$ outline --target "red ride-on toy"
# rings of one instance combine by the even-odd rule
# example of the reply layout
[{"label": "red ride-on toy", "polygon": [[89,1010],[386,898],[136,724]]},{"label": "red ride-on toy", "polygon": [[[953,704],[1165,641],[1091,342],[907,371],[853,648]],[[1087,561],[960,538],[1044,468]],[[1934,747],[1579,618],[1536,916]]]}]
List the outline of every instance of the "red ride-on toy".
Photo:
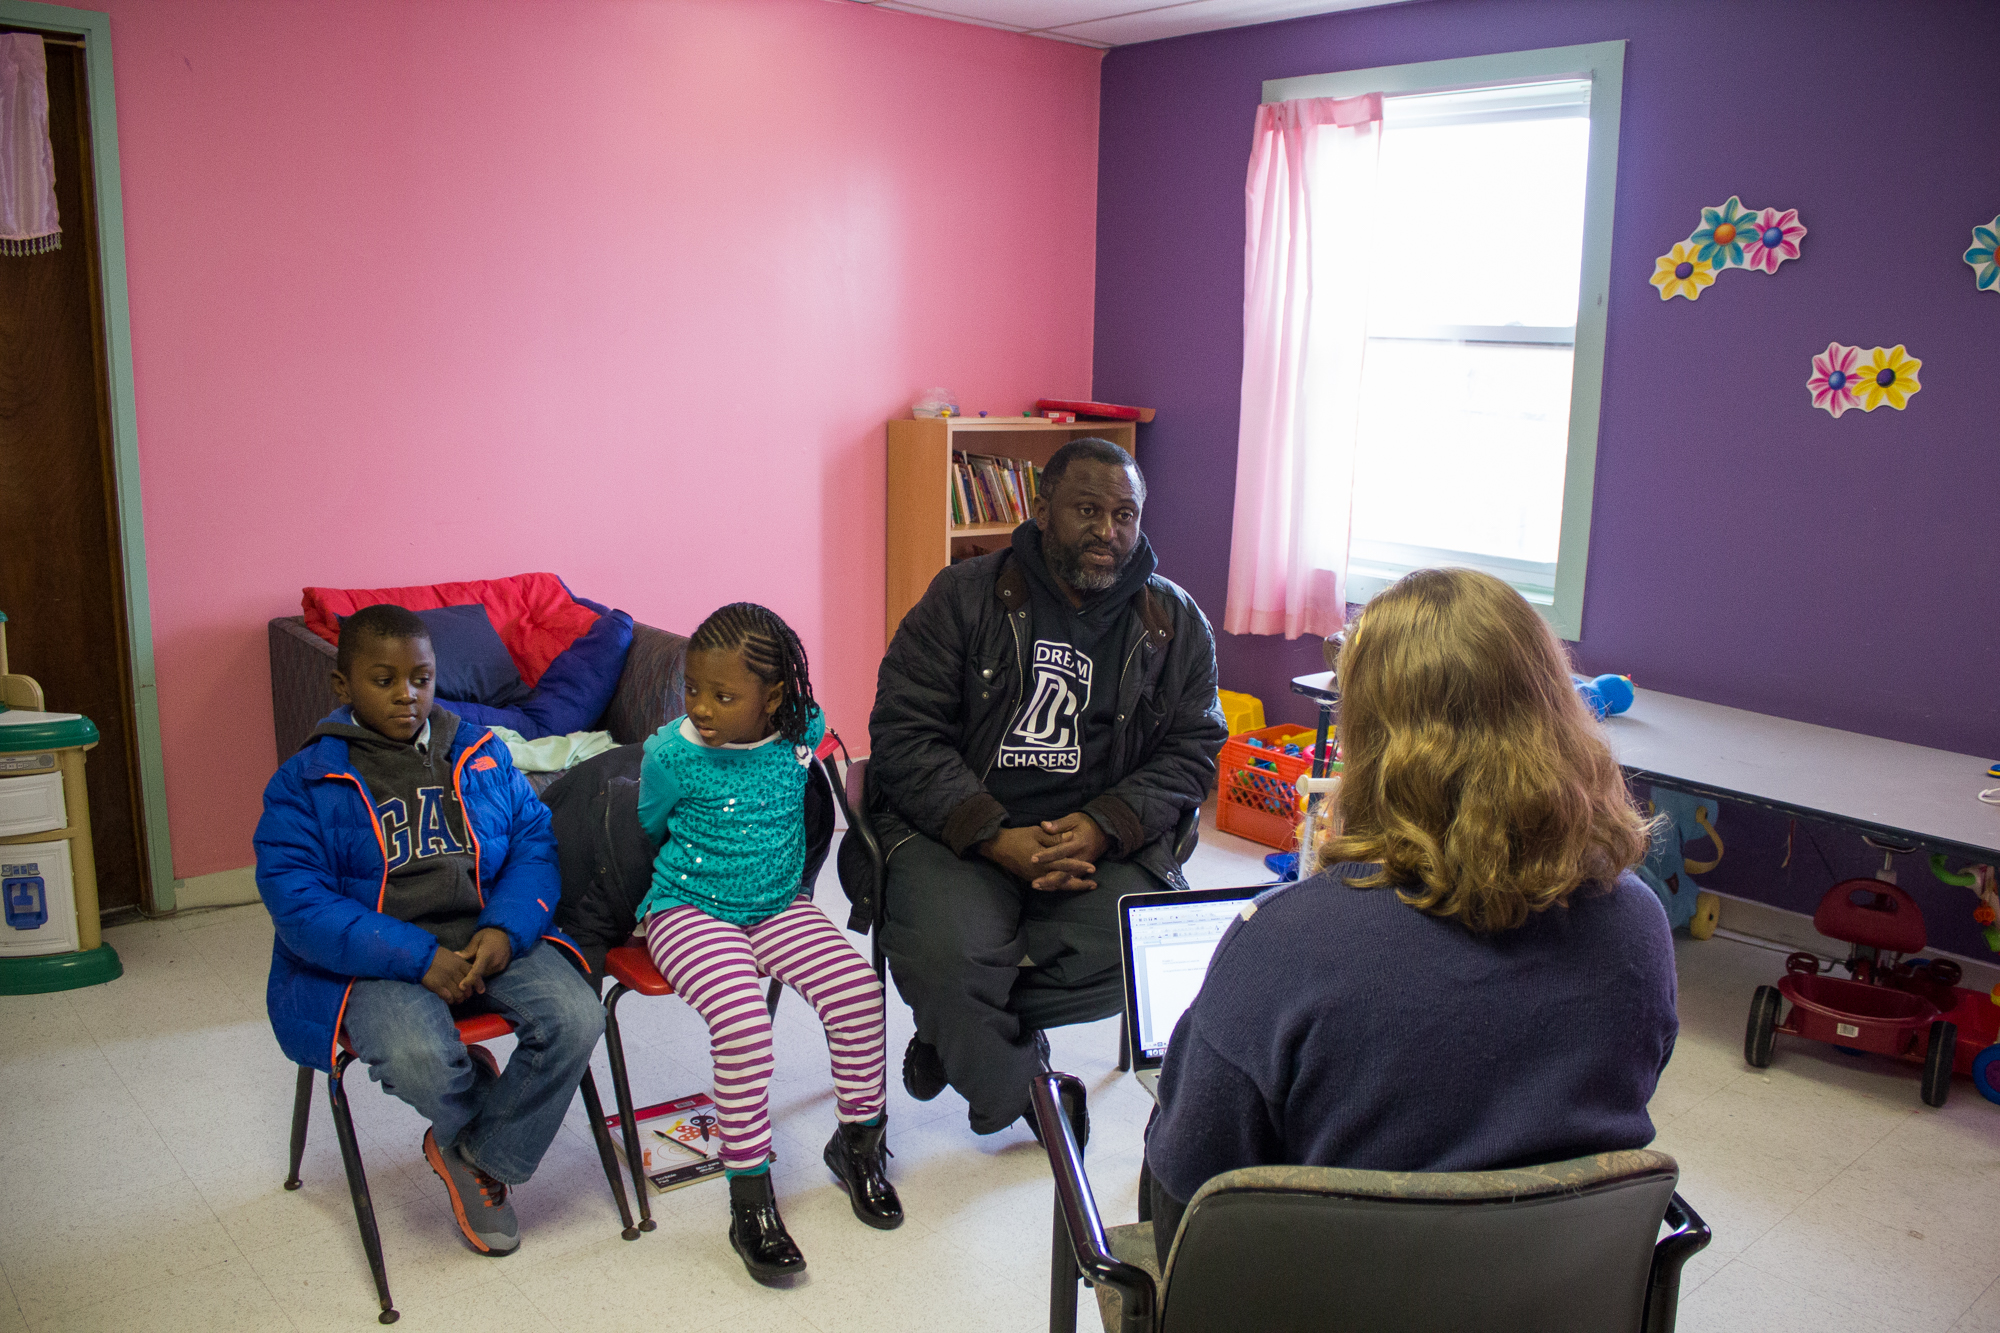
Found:
[{"label": "red ride-on toy", "polygon": [[[1923,1064],[1922,1101],[1936,1108],[1946,1104],[1957,1054],[1958,1026],[1941,1015],[1958,1004],[1953,987],[1961,969],[1947,959],[1900,960],[1925,948],[1926,934],[1920,908],[1906,892],[1884,880],[1862,877],[1835,884],[1821,900],[1813,920],[1818,933],[1854,946],[1844,965],[1852,979],[1820,973],[1820,959],[1808,952],[1795,952],[1786,959],[1786,974],[1777,987],[1759,986],[1753,997],[1745,1039],[1745,1058],[1759,1069],[1770,1065],[1776,1033],[1828,1043],[1849,1051],[1867,1051]],[[1791,1011],[1780,1021],[1783,1000],[1791,1001]]]}]

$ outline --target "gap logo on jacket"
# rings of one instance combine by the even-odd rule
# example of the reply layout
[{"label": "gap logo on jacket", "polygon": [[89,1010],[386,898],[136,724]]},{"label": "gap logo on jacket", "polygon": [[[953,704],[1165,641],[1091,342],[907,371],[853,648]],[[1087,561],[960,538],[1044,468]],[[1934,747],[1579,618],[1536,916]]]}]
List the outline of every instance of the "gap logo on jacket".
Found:
[{"label": "gap logo on jacket", "polygon": [[1091,696],[1092,658],[1065,642],[1037,639],[1032,650],[1034,685],[1028,701],[1005,735],[997,759],[1000,768],[1033,768],[1073,774],[1081,769],[1080,718],[1087,712]]},{"label": "gap logo on jacket", "polygon": [[414,830],[405,799],[392,797],[379,802],[376,807],[389,852],[388,869],[392,874],[413,860],[448,854],[468,854],[470,850],[451,827],[456,821],[451,792],[443,786],[422,786],[414,793],[418,808]]}]

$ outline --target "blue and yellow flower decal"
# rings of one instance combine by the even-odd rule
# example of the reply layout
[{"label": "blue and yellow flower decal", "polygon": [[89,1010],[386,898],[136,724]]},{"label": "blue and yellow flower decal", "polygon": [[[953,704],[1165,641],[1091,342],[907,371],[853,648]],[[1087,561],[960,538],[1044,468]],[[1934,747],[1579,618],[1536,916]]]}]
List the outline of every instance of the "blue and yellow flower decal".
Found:
[{"label": "blue and yellow flower decal", "polygon": [[1993,221],[1973,229],[1973,244],[1963,255],[1965,262],[1974,268],[1977,290],[2000,292],[2000,248],[2000,216],[1996,216]]},{"label": "blue and yellow flower decal", "polygon": [[1744,266],[1744,244],[1755,227],[1756,215],[1753,211],[1742,208],[1737,197],[1732,195],[1721,207],[1702,209],[1702,225],[1689,237],[1689,241],[1697,246],[1697,256],[1717,270]]}]

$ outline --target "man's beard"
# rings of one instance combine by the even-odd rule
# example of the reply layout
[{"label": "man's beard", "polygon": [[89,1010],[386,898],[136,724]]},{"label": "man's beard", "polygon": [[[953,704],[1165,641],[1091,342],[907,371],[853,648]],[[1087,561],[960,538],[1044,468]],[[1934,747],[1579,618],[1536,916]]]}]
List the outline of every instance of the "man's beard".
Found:
[{"label": "man's beard", "polygon": [[1095,593],[1107,590],[1118,582],[1137,554],[1137,544],[1110,568],[1101,569],[1085,565],[1081,559],[1086,550],[1112,550],[1107,546],[1091,544],[1064,545],[1046,531],[1042,534],[1044,559],[1051,571],[1060,582],[1080,592]]}]

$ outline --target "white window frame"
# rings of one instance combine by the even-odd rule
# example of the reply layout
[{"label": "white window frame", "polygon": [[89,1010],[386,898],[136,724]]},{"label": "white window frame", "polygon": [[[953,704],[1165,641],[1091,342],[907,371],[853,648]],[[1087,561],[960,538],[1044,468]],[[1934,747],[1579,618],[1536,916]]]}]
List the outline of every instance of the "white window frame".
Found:
[{"label": "white window frame", "polygon": [[[1373,92],[1394,95],[1454,91],[1567,78],[1589,78],[1592,84],[1579,299],[1575,328],[1573,374],[1558,554],[1552,583],[1544,566],[1513,568],[1520,563],[1468,555],[1460,563],[1490,571],[1516,585],[1566,641],[1580,638],[1597,444],[1608,298],[1625,41],[1607,42],[1392,66],[1264,81],[1261,100],[1270,103],[1310,97],[1350,97]],[[1349,572],[1349,599],[1362,603],[1408,569],[1353,566]],[[1503,329],[1465,328],[1461,335],[1475,341],[1558,342],[1561,331],[1511,327]]]}]

